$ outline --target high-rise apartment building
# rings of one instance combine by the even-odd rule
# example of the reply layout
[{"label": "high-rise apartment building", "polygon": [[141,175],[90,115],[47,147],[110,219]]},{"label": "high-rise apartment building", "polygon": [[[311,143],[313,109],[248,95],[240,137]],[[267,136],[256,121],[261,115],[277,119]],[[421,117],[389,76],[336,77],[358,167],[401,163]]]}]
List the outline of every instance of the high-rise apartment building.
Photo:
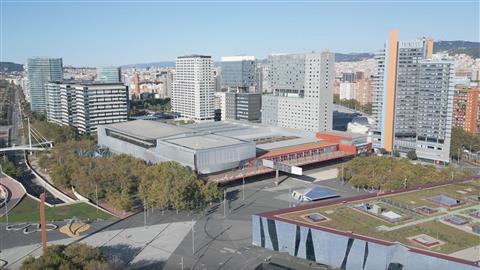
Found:
[{"label": "high-rise apartment building", "polygon": [[355,99],[356,97],[356,84],[352,82],[341,82],[339,86],[339,90],[340,92],[339,96],[340,100],[344,100],[344,99],[348,100]]},{"label": "high-rise apartment building", "polygon": [[52,80],[63,80],[63,66],[61,58],[31,58],[27,60],[28,84],[28,94],[30,102],[30,107],[32,111],[42,113],[46,113],[46,89],[45,84]]},{"label": "high-rise apartment building", "polygon": [[54,81],[47,83],[47,121],[58,124],[75,127],[80,134],[89,134],[96,131],[98,125],[102,125],[127,121],[128,111],[128,87],[121,83],[105,83],[85,81]]},{"label": "high-rise apartment building", "polygon": [[232,56],[228,57],[221,57],[221,79],[223,88],[227,88],[228,92],[233,92],[246,93],[254,90],[255,85],[256,69],[256,60],[254,56]]},{"label": "high-rise apartment building", "polygon": [[214,91],[215,85],[212,60],[211,56],[195,55],[177,57],[172,93],[172,111],[182,114],[180,116],[196,120],[209,120],[213,118],[214,114]]},{"label": "high-rise apartment building", "polygon": [[372,138],[374,148],[383,148],[388,151],[395,151],[406,152],[415,150],[420,159],[438,162],[449,162],[451,130],[453,103],[453,67],[454,63],[442,56],[432,59],[433,43],[432,39],[422,39],[411,41],[398,41],[398,31],[392,30],[385,48],[374,55],[377,63],[375,75],[373,79],[372,100],[372,112],[375,120]]},{"label": "high-rise apartment building", "polygon": [[214,109],[216,110],[220,110],[221,115],[221,119],[219,119],[223,121],[226,120],[226,92],[215,92],[214,95]]},{"label": "high-rise apartment building", "polygon": [[480,89],[478,88],[471,88],[467,93],[466,105],[465,116],[464,130],[472,134],[478,134],[479,132],[479,111],[480,113],[479,107]]},{"label": "high-rise apartment building", "polygon": [[335,73],[334,61],[334,54],[327,51],[320,53],[294,54],[282,54],[270,55],[268,58],[268,79],[273,91],[272,95],[262,95],[262,123],[284,127],[310,131],[327,131],[332,129],[333,86]]},{"label": "high-rise apartment building", "polygon": [[355,92],[356,97],[355,98],[360,104],[361,105],[365,105],[372,102],[372,89],[371,80],[368,78],[363,78],[361,79],[357,79],[355,83]]},{"label": "high-rise apartment building", "polygon": [[118,83],[122,81],[121,78],[121,70],[119,67],[113,66],[105,66],[103,67],[97,67],[96,70],[97,78],[96,76],[96,81],[106,83]]}]

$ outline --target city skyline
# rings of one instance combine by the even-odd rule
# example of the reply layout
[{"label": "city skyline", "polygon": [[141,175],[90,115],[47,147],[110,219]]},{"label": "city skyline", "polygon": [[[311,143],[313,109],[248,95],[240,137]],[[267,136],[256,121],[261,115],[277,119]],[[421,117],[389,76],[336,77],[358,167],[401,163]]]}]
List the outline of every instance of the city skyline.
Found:
[{"label": "city skyline", "polygon": [[479,3],[475,1],[462,1],[453,6],[446,2],[424,1],[417,3],[397,1],[391,2],[367,2],[343,1],[336,3],[328,1],[311,1],[293,2],[263,1],[259,3],[236,1],[229,2],[185,1],[174,3],[167,1],[149,1],[136,4],[130,1],[119,1],[114,6],[113,1],[62,1],[39,2],[2,0],[2,61],[25,63],[27,58],[37,56],[62,57],[66,66],[88,66],[119,65],[165,61],[174,61],[177,56],[195,53],[210,55],[218,62],[221,56],[236,55],[252,55],[264,60],[270,53],[302,53],[327,49],[339,53],[362,52],[373,52],[380,49],[390,28],[400,29],[404,40],[413,40],[423,35],[439,40],[457,40],[478,41],[478,13]]}]

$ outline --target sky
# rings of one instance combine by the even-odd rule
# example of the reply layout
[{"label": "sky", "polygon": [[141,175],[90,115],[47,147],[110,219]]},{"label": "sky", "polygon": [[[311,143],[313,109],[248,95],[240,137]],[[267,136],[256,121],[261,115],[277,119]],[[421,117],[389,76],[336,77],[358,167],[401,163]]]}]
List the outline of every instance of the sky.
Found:
[{"label": "sky", "polygon": [[272,53],[295,53],[326,50],[343,53],[354,52],[372,52],[382,47],[388,36],[388,29],[398,28],[400,40],[411,40],[425,35],[436,40],[458,40],[479,41],[479,0],[459,1],[411,1],[357,1],[351,0],[327,1],[239,0],[227,1],[211,0],[207,1],[127,0],[122,1],[106,0],[49,0],[45,1],[23,0],[0,0],[1,25],[0,60],[25,63],[27,58],[37,56],[62,57],[64,65],[85,66],[117,65],[163,61],[173,61],[177,56],[189,54],[203,54],[212,55],[216,61],[222,56],[237,55],[253,55],[261,59]]}]

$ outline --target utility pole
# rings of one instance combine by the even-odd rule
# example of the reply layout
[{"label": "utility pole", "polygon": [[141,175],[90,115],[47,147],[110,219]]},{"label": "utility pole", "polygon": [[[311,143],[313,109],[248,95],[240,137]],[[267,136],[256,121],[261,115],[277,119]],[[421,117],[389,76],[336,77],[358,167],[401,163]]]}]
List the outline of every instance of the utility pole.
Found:
[{"label": "utility pole", "polygon": [[226,189],[224,189],[224,217],[226,217]]},{"label": "utility pole", "polygon": [[192,219],[192,224],[191,228],[192,236],[192,255],[196,254],[195,253],[195,249],[194,234],[195,232],[194,227],[194,219]]},{"label": "utility pole", "polygon": [[44,191],[41,195],[40,193],[40,223],[41,229],[42,247],[43,255],[45,255],[46,250],[47,246],[46,229],[45,209],[45,197],[46,195]]},{"label": "utility pole", "polygon": [[146,199],[144,196],[144,206],[143,204],[144,210],[144,227],[146,227],[147,219],[147,215],[146,217],[147,212],[146,207]]},{"label": "utility pole", "polygon": [[291,192],[291,187],[289,187],[288,197],[289,205],[289,209],[291,206],[291,195],[292,197]]},{"label": "utility pole", "polygon": [[407,179],[405,175],[404,178],[404,189],[407,189]]},{"label": "utility pole", "polygon": [[29,118],[27,118],[28,128],[29,143],[29,147],[31,151],[32,146],[31,141],[31,130]]},{"label": "utility pole", "polygon": [[342,187],[344,184],[344,164],[342,164]]},{"label": "utility pole", "polygon": [[184,259],[182,255],[180,264],[181,266],[181,270],[184,270]]},{"label": "utility pole", "polygon": [[245,201],[245,177],[243,171],[243,167],[242,169],[242,200]]},{"label": "utility pole", "polygon": [[96,207],[97,214],[98,212],[98,184],[96,184],[95,191],[96,198],[96,202],[97,208]]}]

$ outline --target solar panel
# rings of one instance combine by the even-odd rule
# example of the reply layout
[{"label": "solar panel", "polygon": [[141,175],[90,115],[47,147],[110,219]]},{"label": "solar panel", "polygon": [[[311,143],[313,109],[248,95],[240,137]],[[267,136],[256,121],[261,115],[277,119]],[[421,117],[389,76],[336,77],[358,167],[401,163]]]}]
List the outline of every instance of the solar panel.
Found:
[{"label": "solar panel", "polygon": [[318,200],[326,199],[328,198],[339,197],[339,195],[330,189],[319,187],[318,186],[313,188],[304,195],[306,197],[313,201]]}]

